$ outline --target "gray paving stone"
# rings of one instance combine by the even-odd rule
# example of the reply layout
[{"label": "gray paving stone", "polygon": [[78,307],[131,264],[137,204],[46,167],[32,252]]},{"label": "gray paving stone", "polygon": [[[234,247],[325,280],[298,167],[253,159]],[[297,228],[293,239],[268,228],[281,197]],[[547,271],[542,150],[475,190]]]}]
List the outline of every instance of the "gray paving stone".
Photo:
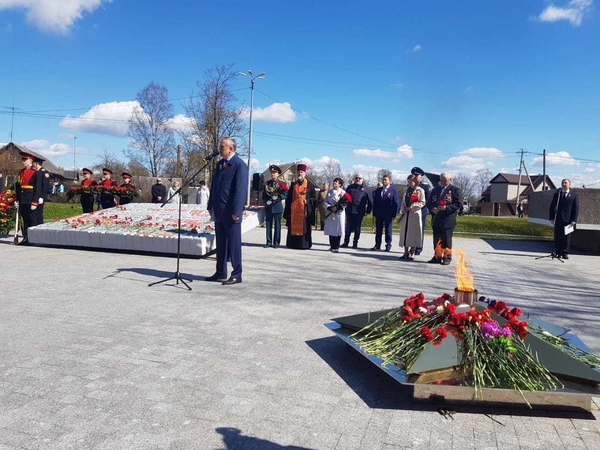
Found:
[{"label": "gray paving stone", "polygon": [[[192,292],[165,284],[149,288],[146,284],[173,274],[174,258],[30,247],[13,247],[8,239],[0,239],[0,261],[5,261],[0,309],[0,445],[0,449],[31,449],[264,449],[291,446],[313,449],[488,448],[595,449],[600,441],[600,397],[595,397],[592,415],[556,413],[532,414],[518,409],[457,411],[451,420],[429,407],[411,403],[402,389],[330,334],[323,324],[334,317],[399,305],[406,296],[422,291],[430,299],[454,288],[453,268],[423,264],[431,256],[429,248],[410,268],[396,259],[400,254],[347,250],[332,256],[322,233],[314,233],[315,246],[310,252],[262,249],[263,228],[244,235],[244,283],[233,288],[201,281],[202,276],[214,273],[214,260],[181,260],[181,271],[194,279]],[[600,352],[597,280],[600,276],[597,256],[574,255],[564,266],[554,261],[533,259],[549,252],[549,245],[458,238],[454,246],[467,251],[479,293],[503,300],[541,318],[573,329],[596,353]],[[32,298],[20,281],[25,264],[43,278],[38,297]],[[373,235],[363,234],[360,245],[365,248],[373,246]],[[60,261],[60,270],[43,262],[47,260]],[[571,272],[568,278],[562,275],[567,266]],[[337,278],[332,290],[332,270]]]}]

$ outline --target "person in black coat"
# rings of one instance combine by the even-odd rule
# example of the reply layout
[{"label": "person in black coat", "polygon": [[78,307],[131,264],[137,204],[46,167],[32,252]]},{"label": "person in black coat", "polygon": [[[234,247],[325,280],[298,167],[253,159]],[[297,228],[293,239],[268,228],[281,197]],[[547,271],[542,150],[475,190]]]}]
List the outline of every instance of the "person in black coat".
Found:
[{"label": "person in black coat", "polygon": [[112,178],[113,171],[107,168],[102,168],[103,176],[101,181],[99,184],[103,189],[101,193],[98,196],[100,204],[103,209],[107,209],[115,206],[116,204],[115,196],[117,184]]},{"label": "person in black coat", "polygon": [[50,189],[49,186],[49,180],[50,176],[47,170],[42,167],[42,165],[45,160],[40,157],[34,157],[32,168],[37,172],[34,175],[34,177],[39,178],[39,182],[41,183],[40,197],[38,199],[38,206],[35,211],[35,225],[43,224],[43,219],[44,203],[48,195]]},{"label": "person in black coat", "polygon": [[36,177],[36,172],[32,167],[34,156],[30,154],[21,152],[23,167],[19,173],[15,186],[16,194],[16,199],[18,203],[19,214],[23,222],[22,230],[23,240],[19,245],[29,245],[28,234],[29,227],[35,226],[37,221],[36,216],[36,210],[39,204],[39,199],[41,196],[41,177]]},{"label": "person in black coat", "polygon": [[163,202],[166,198],[167,192],[166,186],[162,185],[162,177],[157,177],[156,184],[153,185],[151,189],[152,199],[152,203],[159,203]]},{"label": "person in black coat", "polygon": [[375,251],[381,250],[382,240],[382,234],[385,227],[385,251],[388,252],[391,250],[392,242],[392,230],[393,224],[400,207],[400,201],[399,194],[396,188],[392,186],[390,176],[386,174],[382,179],[382,186],[375,190],[373,197],[373,214],[376,224],[375,246],[370,250]]},{"label": "person in black coat", "polygon": [[568,255],[571,233],[565,234],[565,226],[571,225],[574,228],[578,219],[579,207],[578,195],[570,189],[571,181],[568,179],[563,179],[561,183],[561,189],[557,190],[552,199],[549,210],[549,218],[554,226],[554,251],[553,256],[564,259],[569,259]]},{"label": "person in black coat", "polygon": [[432,225],[433,230],[434,256],[428,263],[438,263],[444,265],[450,265],[452,258],[452,243],[453,231],[456,225],[456,218],[461,206],[461,192],[458,187],[451,185],[451,176],[446,171],[440,175],[440,185],[433,189],[427,206],[433,216]]},{"label": "person in black coat", "polygon": [[340,247],[348,247],[350,239],[350,235],[354,232],[353,248],[357,248],[362,226],[362,221],[365,215],[371,213],[372,207],[372,198],[370,190],[365,185],[363,175],[357,174],[355,178],[355,182],[347,187],[346,191],[352,196],[352,203],[346,209],[346,217],[347,221],[345,233],[344,242]]}]

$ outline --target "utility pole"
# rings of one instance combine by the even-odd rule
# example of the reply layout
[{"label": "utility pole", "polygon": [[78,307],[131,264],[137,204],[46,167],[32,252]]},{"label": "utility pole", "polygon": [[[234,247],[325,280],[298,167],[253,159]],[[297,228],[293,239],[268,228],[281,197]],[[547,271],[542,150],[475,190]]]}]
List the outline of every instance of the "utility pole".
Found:
[{"label": "utility pole", "polygon": [[176,176],[180,178],[181,178],[181,145],[177,145],[177,152],[176,171]]},{"label": "utility pole", "polygon": [[523,157],[524,151],[521,147],[520,152],[520,160],[518,174],[518,185],[516,199],[515,212],[518,208],[519,200],[520,196],[521,178],[521,173],[523,165]]},{"label": "utility pole", "polygon": [[543,149],[543,184],[542,191],[545,191],[546,189],[546,151],[547,150]]},{"label": "utility pole", "polygon": [[74,169],[76,173],[76,179],[79,179],[79,175],[76,164],[76,146],[75,142],[76,140],[76,136],[73,136],[73,143],[74,141],[73,148],[74,167]]}]

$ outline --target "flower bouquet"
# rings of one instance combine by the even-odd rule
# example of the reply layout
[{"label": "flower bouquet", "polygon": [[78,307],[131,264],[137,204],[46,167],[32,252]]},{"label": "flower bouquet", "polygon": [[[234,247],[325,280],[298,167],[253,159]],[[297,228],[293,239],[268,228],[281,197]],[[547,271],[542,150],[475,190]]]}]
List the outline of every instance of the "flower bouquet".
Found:
[{"label": "flower bouquet", "polygon": [[450,302],[452,296],[445,294],[431,302],[426,302],[421,293],[404,300],[402,305],[351,336],[364,351],[382,359],[383,365],[392,364],[403,371],[409,371],[426,347],[438,345],[451,334],[459,346],[459,363],[450,382],[474,388],[477,397],[481,396],[483,388],[499,388],[535,391],[561,388],[562,383],[541,364],[524,343],[528,324],[518,319],[522,312],[517,308],[510,309],[500,302],[490,302],[488,308],[480,310],[473,309],[463,310]]},{"label": "flower bouquet", "polygon": [[346,206],[352,202],[352,197],[350,193],[347,192],[340,196],[335,205],[331,206],[328,206],[327,209],[329,212],[326,217],[328,217],[333,213],[334,213],[333,209],[335,206],[336,210],[335,213],[337,213],[343,211],[346,207]]},{"label": "flower bouquet", "polygon": [[282,200],[282,195],[287,192],[289,188],[287,184],[283,182],[278,182],[277,186],[271,188],[267,186],[265,189],[270,198],[266,203],[267,205],[271,205],[278,202]]},{"label": "flower bouquet", "polygon": [[15,204],[16,198],[14,193],[10,190],[5,190],[0,193],[0,235],[8,234],[14,225],[16,217],[17,211]]}]

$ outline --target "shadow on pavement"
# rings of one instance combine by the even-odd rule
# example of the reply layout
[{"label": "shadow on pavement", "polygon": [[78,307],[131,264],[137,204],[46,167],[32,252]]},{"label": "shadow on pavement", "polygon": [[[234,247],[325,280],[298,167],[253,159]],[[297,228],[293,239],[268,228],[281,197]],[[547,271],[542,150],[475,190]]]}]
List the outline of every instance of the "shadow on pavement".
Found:
[{"label": "shadow on pavement", "polygon": [[214,430],[223,436],[223,440],[224,448],[228,450],[291,450],[312,450],[305,447],[280,445],[267,440],[251,436],[244,436],[240,430],[236,428],[224,427],[219,427]]}]

